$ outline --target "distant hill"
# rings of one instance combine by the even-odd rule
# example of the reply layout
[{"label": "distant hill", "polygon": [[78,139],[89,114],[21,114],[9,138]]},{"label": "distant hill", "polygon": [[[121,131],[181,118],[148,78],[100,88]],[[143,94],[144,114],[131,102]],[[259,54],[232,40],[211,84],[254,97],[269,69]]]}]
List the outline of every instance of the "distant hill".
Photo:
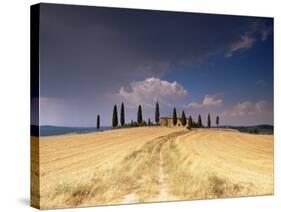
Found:
[{"label": "distant hill", "polygon": [[[44,136],[59,135],[71,133],[88,133],[97,131],[97,129],[94,127],[71,127],[53,126],[45,125],[41,126],[31,125],[31,135],[36,136]],[[112,128],[111,127],[102,127],[98,130],[108,130]]]},{"label": "distant hill", "polygon": [[267,125],[263,124],[265,125],[261,125],[245,126],[220,126],[220,128],[226,128],[235,129],[241,132],[245,132],[254,133],[256,128],[256,132],[259,134],[273,134],[274,132],[274,126],[270,125]]}]

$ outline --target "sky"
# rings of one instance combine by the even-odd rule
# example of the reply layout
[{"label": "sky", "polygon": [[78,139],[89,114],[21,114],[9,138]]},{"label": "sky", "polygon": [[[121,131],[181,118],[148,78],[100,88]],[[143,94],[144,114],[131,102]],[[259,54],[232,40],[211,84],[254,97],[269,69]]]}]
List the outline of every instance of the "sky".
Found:
[{"label": "sky", "polygon": [[120,104],[124,102],[126,123],[136,119],[138,105],[142,104],[143,116],[144,121],[150,118],[154,121],[155,101],[159,102],[161,116],[170,115],[175,106],[179,115],[183,111],[197,120],[198,114],[202,115],[203,125],[207,120],[207,114],[210,112],[212,123],[215,123],[215,116],[220,115],[220,125],[242,125],[273,124],[273,19],[269,18],[191,13],[95,7],[48,4],[41,4],[40,15],[40,125],[70,126],[89,127],[96,125],[96,117],[99,113],[101,120],[101,126],[111,126],[113,105],[117,105],[120,115]]}]

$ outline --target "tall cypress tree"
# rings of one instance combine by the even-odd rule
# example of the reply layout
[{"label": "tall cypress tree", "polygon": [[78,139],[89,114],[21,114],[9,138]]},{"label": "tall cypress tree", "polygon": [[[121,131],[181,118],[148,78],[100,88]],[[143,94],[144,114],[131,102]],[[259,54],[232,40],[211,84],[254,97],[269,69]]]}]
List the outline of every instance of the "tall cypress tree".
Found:
[{"label": "tall cypress tree", "polygon": [[208,114],[208,118],[207,122],[208,124],[208,128],[212,127],[211,126],[211,120],[209,112]]},{"label": "tall cypress tree", "polygon": [[185,113],[186,112],[182,111],[182,115],[181,120],[183,126],[185,126],[187,121],[186,118]]},{"label": "tall cypress tree", "polygon": [[100,129],[100,117],[101,116],[97,115],[96,125],[96,129]]},{"label": "tall cypress tree", "polygon": [[142,108],[140,104],[138,107],[137,118],[137,122],[138,124],[142,124]]},{"label": "tall cypress tree", "polygon": [[155,121],[158,125],[160,118],[160,113],[158,101],[156,102],[155,113]]},{"label": "tall cypress tree", "polygon": [[192,118],[193,117],[189,116],[188,121],[188,127],[191,128],[192,128],[193,123],[192,122]]},{"label": "tall cypress tree", "polygon": [[175,126],[177,123],[177,115],[176,108],[174,108],[173,111],[173,125]]},{"label": "tall cypress tree", "polygon": [[199,113],[198,120],[198,127],[201,128],[202,127],[202,123],[201,116]]},{"label": "tall cypress tree", "polygon": [[118,118],[117,107],[115,104],[113,110],[112,123],[112,127],[117,127],[118,125]]},{"label": "tall cypress tree", "polygon": [[219,122],[219,116],[217,116],[216,119],[216,124],[218,128]]},{"label": "tall cypress tree", "polygon": [[121,126],[124,126],[125,124],[125,114],[123,101],[121,105],[120,118],[120,122]]}]

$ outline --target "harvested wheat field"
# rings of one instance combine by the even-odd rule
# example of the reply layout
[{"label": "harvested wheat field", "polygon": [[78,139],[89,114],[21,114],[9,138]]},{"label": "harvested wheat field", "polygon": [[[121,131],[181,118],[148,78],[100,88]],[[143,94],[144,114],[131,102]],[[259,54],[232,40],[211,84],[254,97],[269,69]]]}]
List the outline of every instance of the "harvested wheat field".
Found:
[{"label": "harvested wheat field", "polygon": [[[73,134],[57,136],[40,137],[39,145],[40,149],[39,163],[40,167],[39,173],[40,177],[40,208],[73,207],[77,206],[115,204],[178,200],[182,200],[257,195],[268,195],[273,193],[273,135],[252,135],[232,130],[210,129],[189,130],[182,128],[150,127],[122,129],[86,134]],[[39,142],[32,138],[32,144]]]}]

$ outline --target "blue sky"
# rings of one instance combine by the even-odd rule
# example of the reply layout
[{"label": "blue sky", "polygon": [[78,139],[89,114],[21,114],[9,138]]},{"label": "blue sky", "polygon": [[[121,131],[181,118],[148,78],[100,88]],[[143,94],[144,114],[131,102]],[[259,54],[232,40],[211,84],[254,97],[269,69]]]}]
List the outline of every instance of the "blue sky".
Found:
[{"label": "blue sky", "polygon": [[119,111],[121,102],[125,104],[126,121],[136,120],[137,105],[142,104],[144,119],[154,119],[155,100],[159,101],[161,115],[170,115],[174,106],[180,114],[184,110],[195,119],[201,113],[204,123],[209,112],[213,121],[218,114],[221,118],[221,124],[242,125],[273,124],[273,19],[269,18],[215,15],[191,13],[182,13],[78,6],[41,4],[40,41],[40,125],[75,126],[95,126],[97,113],[101,115],[101,125],[110,126],[113,106],[116,103]]}]

